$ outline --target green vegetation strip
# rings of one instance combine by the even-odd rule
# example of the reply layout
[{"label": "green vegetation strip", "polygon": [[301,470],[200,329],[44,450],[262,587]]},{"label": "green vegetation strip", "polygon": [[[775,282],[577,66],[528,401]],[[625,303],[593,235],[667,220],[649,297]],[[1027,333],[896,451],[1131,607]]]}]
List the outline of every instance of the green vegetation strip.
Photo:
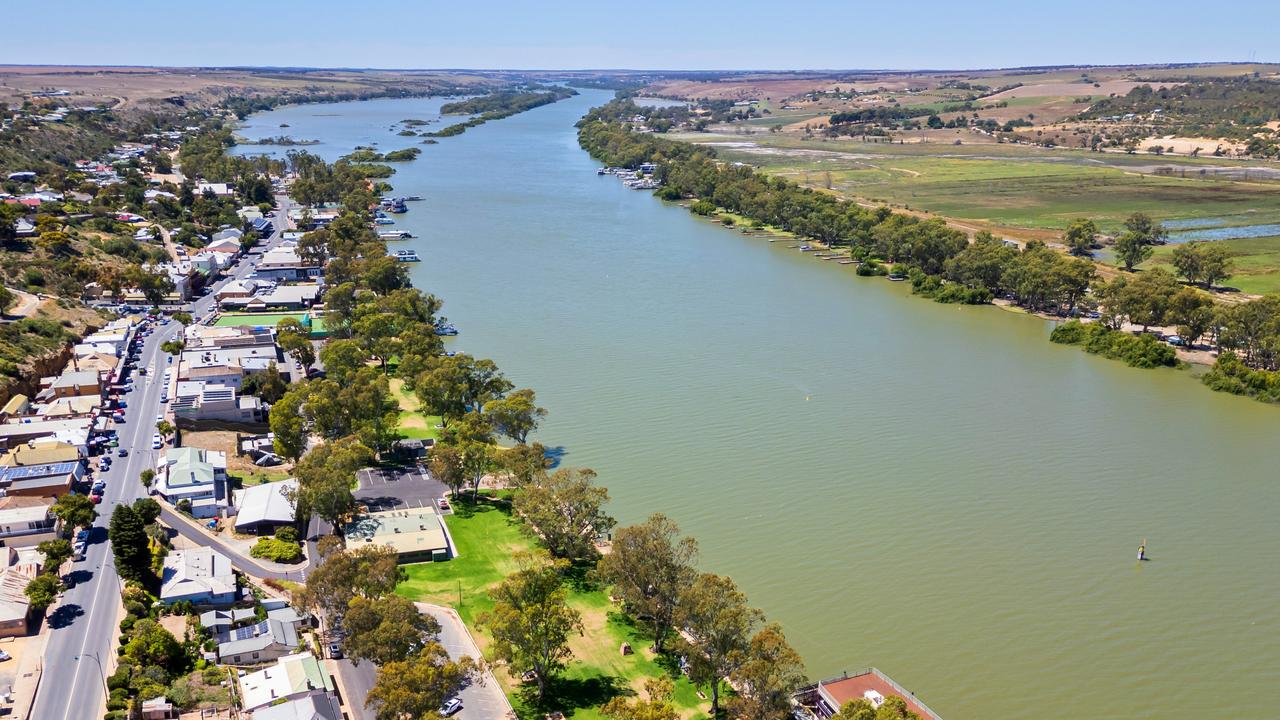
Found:
[{"label": "green vegetation strip", "polygon": [[[598,707],[614,695],[628,690],[642,691],[644,679],[666,675],[676,683],[672,704],[685,717],[704,714],[705,703],[698,697],[696,688],[677,669],[657,662],[647,650],[652,643],[652,635],[623,614],[604,592],[588,583],[571,579],[567,603],[583,616],[584,635],[570,641],[574,657],[548,693],[577,720],[598,720]],[[483,628],[476,625],[476,617],[494,606],[486,593],[518,569],[514,556],[537,548],[531,537],[511,515],[506,503],[483,501],[475,506],[459,501],[446,521],[460,556],[448,562],[407,565],[408,580],[398,585],[396,593],[413,600],[454,607],[483,647],[491,641]],[[516,682],[501,668],[495,668],[495,674],[522,719],[540,718],[543,714],[523,697]],[[629,643],[635,652],[625,656],[619,651],[623,643]]]}]

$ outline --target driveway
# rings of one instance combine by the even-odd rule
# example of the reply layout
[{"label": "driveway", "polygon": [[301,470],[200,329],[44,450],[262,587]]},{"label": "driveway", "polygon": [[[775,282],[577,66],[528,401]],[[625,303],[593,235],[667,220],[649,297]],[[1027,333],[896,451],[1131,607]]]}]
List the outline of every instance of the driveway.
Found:
[{"label": "driveway", "polygon": [[[478,680],[465,688],[458,695],[464,708],[452,717],[462,720],[502,720],[515,717],[513,710],[492,672],[486,668]],[[458,614],[450,608],[415,602],[420,612],[431,614],[441,625],[440,641],[452,659],[468,656],[478,660],[482,655]],[[376,668],[371,662],[361,662],[358,666],[345,659],[337,662],[343,685],[346,689],[348,708],[357,720],[373,717],[373,713],[363,706],[363,700],[375,682]]]}]

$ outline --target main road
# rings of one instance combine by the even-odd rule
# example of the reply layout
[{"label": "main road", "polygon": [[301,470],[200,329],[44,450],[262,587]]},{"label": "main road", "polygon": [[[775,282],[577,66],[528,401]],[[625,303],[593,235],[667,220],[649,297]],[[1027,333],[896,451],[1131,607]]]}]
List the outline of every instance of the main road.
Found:
[{"label": "main road", "polygon": [[[43,720],[95,720],[100,716],[105,698],[108,661],[115,645],[123,584],[115,569],[107,535],[109,517],[116,506],[146,496],[138,477],[143,470],[155,468],[159,452],[151,449],[156,417],[159,413],[163,369],[168,366],[160,345],[181,335],[181,325],[172,321],[166,325],[153,325],[154,331],[142,344],[138,368],[147,368],[147,375],[134,377],[134,391],[128,395],[124,424],[117,424],[120,447],[128,449],[130,455],[97,476],[107,484],[84,560],[75,561],[71,575],[76,581],[47,620],[49,636],[43,663],[43,671],[31,717]],[[287,222],[288,200],[278,195],[278,210],[274,219],[275,232],[265,245],[269,248],[279,243]],[[207,316],[214,304],[213,291],[189,304],[189,312],[196,318]],[[225,279],[213,285],[212,291],[232,279],[244,279],[253,269],[243,257]]]}]

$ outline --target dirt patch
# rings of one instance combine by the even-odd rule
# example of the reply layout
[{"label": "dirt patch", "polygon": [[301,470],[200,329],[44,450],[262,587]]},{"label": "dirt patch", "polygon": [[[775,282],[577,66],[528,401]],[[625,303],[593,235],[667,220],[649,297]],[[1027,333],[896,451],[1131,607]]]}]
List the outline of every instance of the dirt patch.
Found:
[{"label": "dirt patch", "polygon": [[181,433],[182,446],[195,447],[208,450],[222,451],[226,454],[228,475],[239,478],[245,486],[284,479],[291,476],[292,466],[288,464],[274,467],[257,467],[250,457],[236,454],[236,433],[231,431],[189,431]]},{"label": "dirt patch", "polygon": [[183,615],[166,615],[159,618],[159,624],[181,641],[185,636],[187,625],[187,616]]}]

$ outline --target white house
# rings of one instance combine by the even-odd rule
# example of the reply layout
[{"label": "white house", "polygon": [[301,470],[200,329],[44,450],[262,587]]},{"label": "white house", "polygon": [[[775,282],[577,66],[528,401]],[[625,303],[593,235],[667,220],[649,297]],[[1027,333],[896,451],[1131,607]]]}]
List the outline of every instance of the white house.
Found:
[{"label": "white house", "polygon": [[167,604],[185,601],[203,605],[228,605],[235,601],[237,596],[237,583],[228,557],[210,548],[201,547],[170,552],[164,559],[160,599]]},{"label": "white house", "polygon": [[279,658],[274,665],[258,672],[244,674],[238,678],[243,708],[247,711],[255,711],[266,706],[317,695],[323,695],[333,692],[333,683],[330,676],[314,657],[308,653],[299,653]]},{"label": "white house", "polygon": [[191,514],[197,518],[214,517],[227,504],[227,488],[226,457],[224,452],[190,447],[169,448],[160,458],[156,491],[169,502],[176,504],[184,500],[191,502]]}]

